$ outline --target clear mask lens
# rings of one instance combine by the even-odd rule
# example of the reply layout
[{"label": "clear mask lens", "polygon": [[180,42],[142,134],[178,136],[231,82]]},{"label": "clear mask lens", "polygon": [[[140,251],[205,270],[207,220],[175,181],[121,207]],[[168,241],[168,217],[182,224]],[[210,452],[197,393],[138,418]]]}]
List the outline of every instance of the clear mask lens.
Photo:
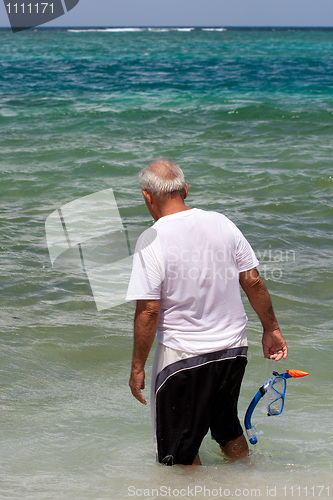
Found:
[{"label": "clear mask lens", "polygon": [[286,380],[282,377],[276,377],[269,386],[267,390],[267,395],[268,399],[266,408],[268,415],[272,416],[281,414],[283,410],[284,404],[284,398],[286,390]]},{"label": "clear mask lens", "polygon": [[280,397],[279,398],[271,402],[268,406],[268,414],[271,416],[275,415],[279,415],[282,412],[284,404],[284,398]]},{"label": "clear mask lens", "polygon": [[286,387],[286,379],[282,377],[276,377],[273,381],[271,387],[277,394],[283,396],[285,395]]}]

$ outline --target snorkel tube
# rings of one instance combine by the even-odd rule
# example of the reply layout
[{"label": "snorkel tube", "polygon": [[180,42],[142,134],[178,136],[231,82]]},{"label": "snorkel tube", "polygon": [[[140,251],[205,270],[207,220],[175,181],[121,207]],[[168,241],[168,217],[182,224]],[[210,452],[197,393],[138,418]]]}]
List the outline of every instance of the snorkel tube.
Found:
[{"label": "snorkel tube", "polygon": [[[267,406],[267,415],[270,416],[281,414],[284,406],[284,397],[286,389],[286,380],[290,378],[297,378],[309,375],[309,373],[299,370],[286,370],[286,372],[280,375],[280,374],[274,371],[272,378],[266,380],[255,395],[250,404],[246,412],[244,422],[248,438],[251,444],[254,445],[258,442],[256,435],[263,433],[257,431],[255,427],[251,422],[251,418],[254,410],[261,398],[269,391],[276,393],[275,400],[273,395],[272,403]],[[274,385],[278,382],[282,382],[283,386],[283,390],[281,391],[274,388]],[[277,401],[279,401],[280,406],[278,410],[274,410],[272,404]]]}]

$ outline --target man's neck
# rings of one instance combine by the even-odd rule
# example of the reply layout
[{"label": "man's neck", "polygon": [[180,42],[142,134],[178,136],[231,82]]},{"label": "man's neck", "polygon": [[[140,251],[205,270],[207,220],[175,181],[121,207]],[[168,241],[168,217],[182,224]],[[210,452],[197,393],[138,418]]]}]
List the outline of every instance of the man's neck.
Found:
[{"label": "man's neck", "polygon": [[157,220],[162,217],[189,210],[191,210],[191,208],[185,205],[183,201],[175,200],[169,200],[169,201],[161,206],[158,215],[159,216]]}]

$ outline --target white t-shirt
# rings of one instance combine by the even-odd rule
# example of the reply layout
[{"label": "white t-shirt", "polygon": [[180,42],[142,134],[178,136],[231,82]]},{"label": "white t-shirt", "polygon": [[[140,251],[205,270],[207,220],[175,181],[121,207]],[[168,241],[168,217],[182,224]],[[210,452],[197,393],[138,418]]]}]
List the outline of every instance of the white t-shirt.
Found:
[{"label": "white t-shirt", "polygon": [[128,301],[144,299],[161,299],[161,310],[157,332],[158,341],[171,348],[195,354],[200,354],[243,345],[247,345],[245,330],[247,319],[241,299],[239,281],[239,273],[256,267],[259,263],[250,245],[237,227],[222,214],[195,209],[190,209],[160,218],[153,226],[142,233],[138,240],[133,258],[133,267],[126,299]]}]

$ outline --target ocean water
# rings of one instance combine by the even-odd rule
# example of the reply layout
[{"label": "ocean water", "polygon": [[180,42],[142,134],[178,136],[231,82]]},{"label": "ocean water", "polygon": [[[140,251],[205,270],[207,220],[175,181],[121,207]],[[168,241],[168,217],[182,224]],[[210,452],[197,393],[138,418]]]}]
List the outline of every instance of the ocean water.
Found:
[{"label": "ocean water", "polygon": [[[333,30],[215,30],[190,29],[74,30],[38,30],[14,34],[5,30],[0,32],[1,311],[0,316],[0,499],[90,500],[138,498],[331,498],[333,494],[332,288],[333,194]],[[261,263],[260,270],[271,293],[276,313],[289,345],[289,358],[275,365],[279,372],[292,367],[310,372],[310,377],[289,381],[284,413],[272,419],[257,409],[254,418],[263,432],[246,465],[226,462],[208,435],[203,442],[201,455],[204,466],[195,470],[163,467],[155,462],[148,409],[133,399],[128,388],[132,343],[133,304],[124,304],[98,312],[85,271],[74,267],[66,272],[52,268],[45,235],[45,220],[62,205],[107,188],[112,188],[128,232],[136,233],[152,223],[137,186],[137,172],[155,157],[168,157],[182,165],[190,187],[188,205],[220,211],[232,219],[249,239]],[[248,315],[249,361],[239,402],[241,420],[258,387],[271,375],[272,363],[262,358],[259,322],[245,300]],[[147,363],[147,386],[152,358]]]}]

